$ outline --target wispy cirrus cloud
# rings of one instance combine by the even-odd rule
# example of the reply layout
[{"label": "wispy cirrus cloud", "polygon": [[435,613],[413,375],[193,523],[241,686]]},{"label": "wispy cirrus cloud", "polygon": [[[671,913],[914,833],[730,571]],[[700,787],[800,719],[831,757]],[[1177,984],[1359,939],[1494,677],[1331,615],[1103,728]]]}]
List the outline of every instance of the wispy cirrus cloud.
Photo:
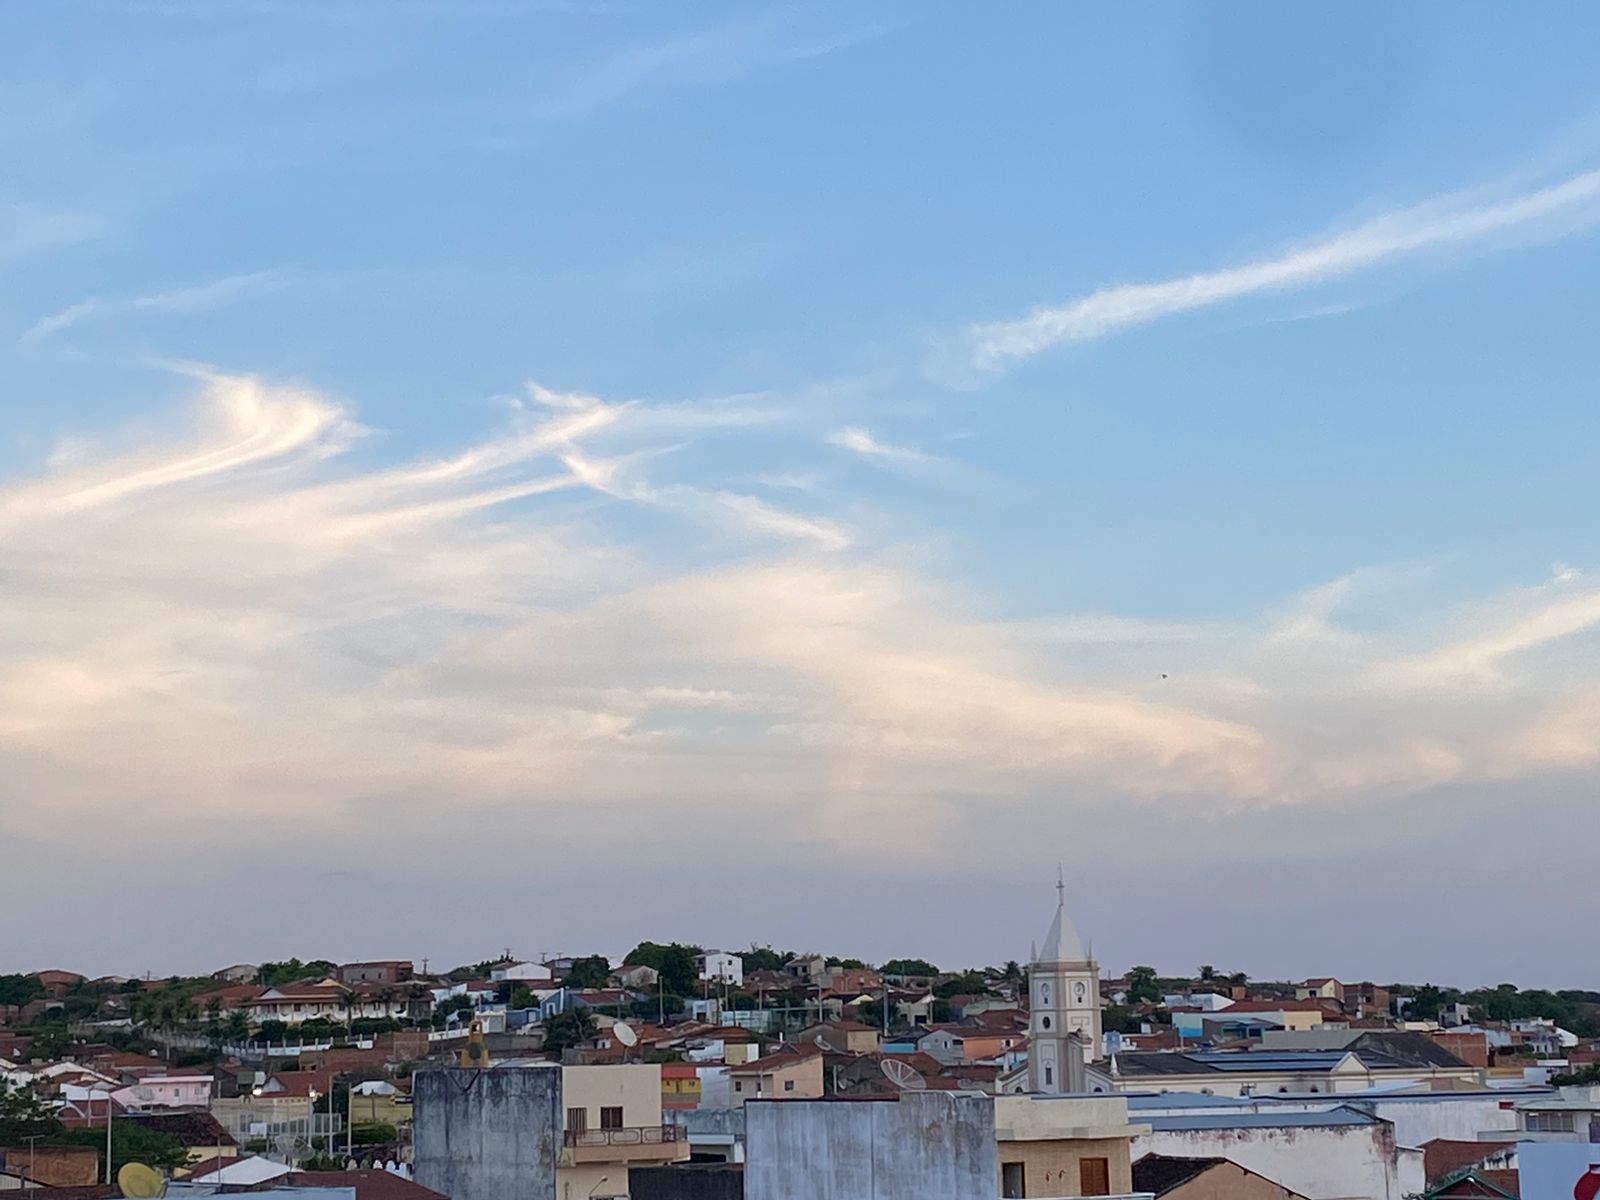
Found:
[{"label": "wispy cirrus cloud", "polygon": [[76,209],[52,207],[16,201],[0,202],[0,263],[97,239],[105,235],[109,224],[102,218]]},{"label": "wispy cirrus cloud", "polygon": [[[197,370],[194,417],[167,435],[119,450],[79,448],[0,488],[0,774],[21,794],[52,796],[50,809],[0,800],[0,827],[41,839],[67,814],[136,830],[267,806],[285,820],[342,829],[357,796],[450,795],[453,815],[505,807],[550,822],[569,805],[648,797],[680,814],[729,804],[782,815],[790,832],[832,844],[846,812],[895,820],[908,803],[929,814],[915,852],[934,862],[973,853],[962,833],[999,801],[1028,808],[1038,796],[1113,795],[1211,808],[1321,803],[1592,767],[1600,758],[1595,695],[1570,665],[1600,614],[1572,568],[1546,584],[1465,607],[1405,595],[1383,632],[1347,627],[1341,615],[1402,586],[1372,570],[1309,589],[1282,609],[1215,622],[1070,612],[1006,620],[848,521],[848,497],[784,509],[663,451],[699,436],[787,437],[764,422],[770,398],[658,404],[528,386],[503,428],[449,454],[371,467],[350,454],[364,432],[350,407],[312,388]],[[1495,672],[1495,687],[1449,687],[1463,672]],[[1053,799],[1035,818],[1070,822],[1072,804]],[[1571,650],[1558,672],[1538,652],[1559,642]],[[797,789],[816,804],[797,813]]]},{"label": "wispy cirrus cloud", "polygon": [[858,426],[850,426],[839,429],[828,436],[828,442],[837,447],[848,450],[865,458],[895,465],[915,467],[926,467],[942,462],[938,458],[917,449],[883,442],[868,430]]},{"label": "wispy cirrus cloud", "polygon": [[214,311],[280,290],[293,282],[293,273],[284,267],[233,275],[201,283],[132,296],[86,298],[40,318],[24,332],[19,340],[24,344],[40,342],[87,322],[140,313],[192,315]]},{"label": "wispy cirrus cloud", "polygon": [[1287,292],[1334,281],[1431,252],[1478,252],[1505,238],[1550,239],[1592,227],[1600,217],[1600,169],[1585,171],[1546,186],[1510,194],[1488,195],[1483,189],[1445,197],[1365,221],[1352,229],[1261,259],[1213,271],[1149,282],[1105,287],[1063,304],[1038,307],[1024,317],[977,324],[968,333],[970,364],[991,371],[1066,344],[1098,340],[1169,316],[1235,301],[1255,294]]},{"label": "wispy cirrus cloud", "polygon": [[636,94],[675,88],[716,86],[741,80],[764,66],[819,58],[846,51],[891,34],[900,26],[875,21],[832,31],[818,31],[803,10],[778,8],[742,14],[704,27],[612,48],[544,80],[530,103],[530,114],[542,118],[573,118],[601,110]]}]

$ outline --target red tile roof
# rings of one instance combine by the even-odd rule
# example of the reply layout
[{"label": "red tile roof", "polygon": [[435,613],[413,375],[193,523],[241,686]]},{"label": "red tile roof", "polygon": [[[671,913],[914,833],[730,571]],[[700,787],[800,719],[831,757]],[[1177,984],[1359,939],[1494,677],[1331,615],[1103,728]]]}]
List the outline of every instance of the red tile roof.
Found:
[{"label": "red tile roof", "polygon": [[1440,1138],[1423,1143],[1425,1180],[1430,1184],[1464,1168],[1476,1165],[1511,1148],[1515,1143],[1507,1142],[1456,1140]]}]

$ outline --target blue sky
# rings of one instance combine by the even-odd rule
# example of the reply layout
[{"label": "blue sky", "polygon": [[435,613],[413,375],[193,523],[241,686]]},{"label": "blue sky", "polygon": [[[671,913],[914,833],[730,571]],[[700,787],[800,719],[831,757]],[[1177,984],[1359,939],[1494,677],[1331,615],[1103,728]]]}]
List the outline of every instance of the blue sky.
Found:
[{"label": "blue sky", "polygon": [[[1590,59],[1600,13],[1571,4],[1530,22],[1492,5],[1162,5],[652,5],[504,0],[67,0],[0,8],[0,581],[0,834],[28,865],[0,880],[0,964],[142,971],[296,952],[477,958],[485,948],[622,950],[642,936],[1003,961],[1040,932],[1058,859],[1106,965],[1215,963],[1254,972],[1586,984],[1561,947],[1584,917],[1552,882],[1584,869],[1600,749],[1593,300],[1600,271],[1600,115]],[[208,914],[128,875],[130,856],[182,861]],[[415,900],[392,944],[376,945],[360,898],[401,887]],[[77,884],[44,926],[20,915],[69,867]],[[482,910],[465,930],[452,900],[486,864]]]}]

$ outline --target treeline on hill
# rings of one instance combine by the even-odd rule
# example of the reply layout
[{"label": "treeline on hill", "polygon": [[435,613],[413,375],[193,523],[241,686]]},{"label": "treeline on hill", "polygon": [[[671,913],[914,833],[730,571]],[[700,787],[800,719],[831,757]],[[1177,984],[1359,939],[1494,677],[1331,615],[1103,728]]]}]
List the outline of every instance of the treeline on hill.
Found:
[{"label": "treeline on hill", "polygon": [[1418,1020],[1436,1019],[1445,1008],[1460,1003],[1469,1006],[1475,1019],[1500,1021],[1547,1019],[1583,1038],[1600,1037],[1600,992],[1580,989],[1565,989],[1552,992],[1544,989],[1521,990],[1507,982],[1494,987],[1464,991],[1427,984],[1412,988],[1396,984],[1392,989],[1408,996],[1407,1015]]}]

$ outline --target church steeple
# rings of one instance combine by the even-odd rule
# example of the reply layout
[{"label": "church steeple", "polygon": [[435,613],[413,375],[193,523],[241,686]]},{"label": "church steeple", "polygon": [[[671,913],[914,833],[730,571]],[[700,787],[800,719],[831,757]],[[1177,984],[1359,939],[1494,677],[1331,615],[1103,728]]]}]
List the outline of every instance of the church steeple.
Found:
[{"label": "church steeple", "polygon": [[1034,961],[1042,964],[1047,963],[1080,964],[1089,961],[1076,931],[1065,909],[1065,880],[1058,874],[1058,904],[1051,924],[1042,946],[1035,950]]},{"label": "church steeple", "polygon": [[1029,973],[1030,1001],[1030,1036],[1029,1081],[1032,1092],[1056,1093],[1080,1089],[1083,1085],[1083,1066],[1101,1054],[1102,1024],[1098,966],[1085,951],[1065,908],[1065,881],[1058,873],[1056,910],[1043,945],[1034,948]]}]

